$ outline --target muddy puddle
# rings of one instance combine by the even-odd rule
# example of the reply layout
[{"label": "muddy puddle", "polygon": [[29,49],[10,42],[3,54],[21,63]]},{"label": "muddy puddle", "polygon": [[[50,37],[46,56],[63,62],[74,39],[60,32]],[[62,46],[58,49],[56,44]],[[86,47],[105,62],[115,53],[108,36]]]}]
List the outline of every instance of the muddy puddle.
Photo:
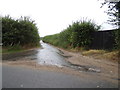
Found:
[{"label": "muddy puddle", "polygon": [[60,50],[59,50],[52,46],[41,41],[40,43],[41,43],[42,48],[40,48],[33,50],[22,52],[11,54],[3,54],[2,58],[3,62],[5,60],[10,60],[15,61],[19,59],[20,61],[20,58],[26,58],[30,60],[36,60],[37,63],[43,65],[54,65],[60,67],[67,67],[71,68],[75,70],[89,72],[94,72],[99,73],[101,72],[100,69],[99,69],[96,67],[89,66],[79,65],[73,64],[65,60],[65,58],[69,58],[73,56],[64,56],[64,53]]}]

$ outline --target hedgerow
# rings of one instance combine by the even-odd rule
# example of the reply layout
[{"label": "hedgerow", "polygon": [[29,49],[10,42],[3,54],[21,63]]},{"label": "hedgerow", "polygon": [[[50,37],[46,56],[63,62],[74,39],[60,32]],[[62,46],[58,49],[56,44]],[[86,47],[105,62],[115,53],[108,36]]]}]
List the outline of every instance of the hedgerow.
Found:
[{"label": "hedgerow", "polygon": [[68,27],[64,30],[58,34],[47,36],[46,35],[43,39],[44,42],[47,42],[60,47],[65,48],[73,48],[80,47],[89,48],[89,46],[91,43],[92,38],[91,36],[93,32],[99,30],[100,28],[101,27],[95,24],[95,23],[90,20],[86,21],[88,20],[80,20],[82,21],[77,22],[79,21],[73,23],[72,25],[68,25],[70,26]]},{"label": "hedgerow", "polygon": [[14,19],[9,16],[4,16],[6,17],[2,17],[2,42],[3,46],[12,46],[19,45],[24,46],[26,45],[31,46],[35,46],[39,44],[40,38],[38,32],[38,27],[37,29],[36,25],[33,20],[32,20],[28,17],[22,17],[18,19]]}]

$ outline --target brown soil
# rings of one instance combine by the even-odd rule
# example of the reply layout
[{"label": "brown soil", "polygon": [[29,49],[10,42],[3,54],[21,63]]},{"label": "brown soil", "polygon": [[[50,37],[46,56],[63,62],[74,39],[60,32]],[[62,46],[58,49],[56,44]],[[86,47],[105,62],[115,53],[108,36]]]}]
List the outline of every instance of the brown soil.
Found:
[{"label": "brown soil", "polygon": [[118,84],[118,80],[117,82],[118,76],[118,63],[113,62],[106,60],[98,59],[94,59],[90,57],[84,56],[82,55],[78,52],[74,53],[76,52],[70,52],[60,48],[57,48],[63,52],[63,54],[61,54],[67,58],[65,59],[73,64],[81,65],[85,66],[89,66],[99,68],[101,72],[99,73],[92,73],[79,71],[66,67],[49,66],[48,66],[37,64],[37,62],[33,60],[28,60],[24,58],[22,58],[16,61],[3,61],[2,64],[5,65],[19,66],[27,68],[35,69],[44,70],[59,72],[65,73],[78,76],[82,77],[86,77],[94,79],[97,78],[109,81],[113,83],[114,83]]},{"label": "brown soil", "polygon": [[65,53],[63,55],[69,58],[66,58],[66,60],[74,64],[86,66],[91,66],[92,67],[99,68],[101,72],[97,75],[100,75],[103,79],[103,77],[107,78],[107,77],[116,79],[120,78],[118,76],[118,62],[116,62],[106,59],[100,59],[102,58],[98,59],[100,58],[95,59],[94,57],[83,56],[80,52],[72,52],[64,50],[65,49],[57,48],[63,52]]}]

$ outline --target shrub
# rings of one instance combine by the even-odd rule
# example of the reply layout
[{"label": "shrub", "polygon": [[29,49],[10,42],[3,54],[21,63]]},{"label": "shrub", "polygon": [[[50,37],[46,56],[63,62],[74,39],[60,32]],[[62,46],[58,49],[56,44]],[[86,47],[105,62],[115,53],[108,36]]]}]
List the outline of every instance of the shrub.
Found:
[{"label": "shrub", "polygon": [[78,22],[75,22],[64,30],[58,34],[46,36],[43,38],[43,41],[46,42],[51,43],[51,44],[59,46],[63,48],[68,48],[83,47],[88,48],[91,42],[92,38],[91,36],[92,32],[96,31],[101,28],[99,27],[101,26],[98,26],[90,20],[86,21],[88,20],[81,20],[80,22],[76,21]]},{"label": "shrub", "polygon": [[4,16],[6,17],[2,17],[2,37],[3,35],[2,40],[3,46],[10,46],[19,45],[23,46],[29,44],[30,46],[30,44],[34,46],[38,44],[40,40],[39,33],[38,35],[38,30],[36,26],[36,25],[33,20],[32,20],[28,17],[21,18],[16,20],[12,18],[9,16]]},{"label": "shrub", "polygon": [[83,20],[82,21],[74,23],[72,27],[73,33],[72,31],[71,40],[73,47],[88,47],[90,45],[92,38],[91,36],[93,32],[98,30],[99,28],[100,27],[95,24],[90,21],[92,20],[87,21]]}]

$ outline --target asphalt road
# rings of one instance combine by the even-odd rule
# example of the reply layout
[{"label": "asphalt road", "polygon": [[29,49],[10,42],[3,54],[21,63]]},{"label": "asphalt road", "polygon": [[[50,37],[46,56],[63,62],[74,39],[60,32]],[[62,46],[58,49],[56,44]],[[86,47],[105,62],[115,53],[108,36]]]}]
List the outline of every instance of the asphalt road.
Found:
[{"label": "asphalt road", "polygon": [[63,73],[58,72],[54,72],[42,70],[37,70],[28,68],[20,67],[11,66],[3,65],[2,72],[3,77],[1,78],[3,79],[2,82],[2,87],[5,88],[96,88],[105,87],[110,88],[110,87],[114,88],[112,87],[117,87],[117,86],[111,83],[109,83],[105,81],[97,80],[97,79],[93,81],[93,80],[81,77],[79,77]]}]

